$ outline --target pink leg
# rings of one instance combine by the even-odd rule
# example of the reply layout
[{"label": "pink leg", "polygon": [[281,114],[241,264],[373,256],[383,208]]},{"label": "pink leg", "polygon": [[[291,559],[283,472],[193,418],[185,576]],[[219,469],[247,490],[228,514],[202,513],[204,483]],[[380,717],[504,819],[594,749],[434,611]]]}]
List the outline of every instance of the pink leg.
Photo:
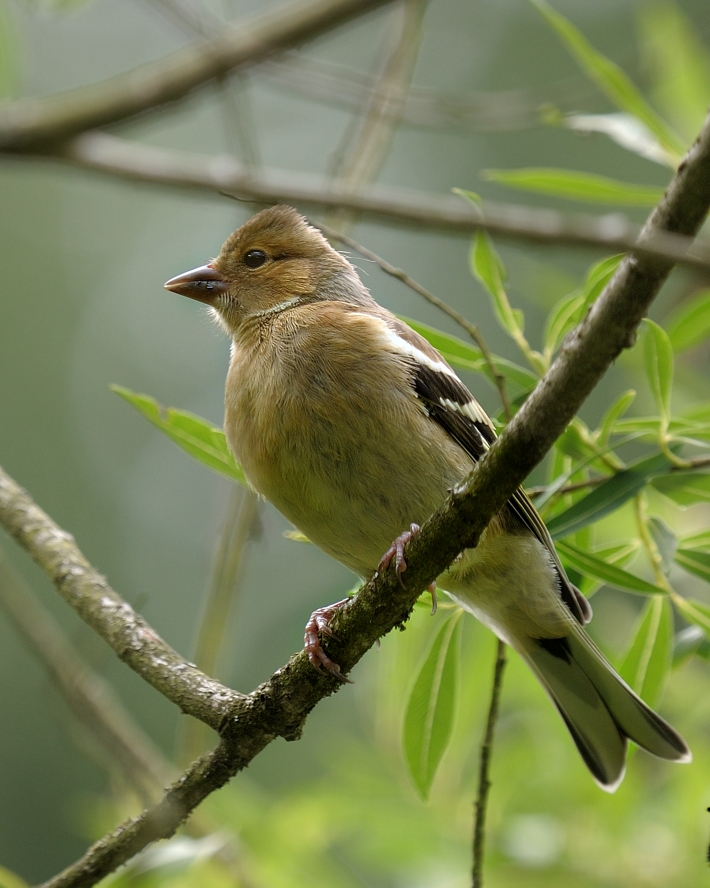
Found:
[{"label": "pink leg", "polygon": [[401,576],[403,572],[408,568],[404,556],[404,547],[420,529],[418,524],[410,524],[410,530],[402,533],[395,539],[390,547],[383,556],[378,566],[378,573],[381,573],[388,568],[394,557],[395,560],[395,569],[398,580],[401,586],[404,586]]},{"label": "pink leg", "polygon": [[304,647],[310,662],[317,671],[321,672],[325,669],[343,682],[352,683],[341,673],[339,665],[330,659],[321,646],[320,635],[335,638],[329,624],[338,609],[351,599],[347,598],[325,607],[320,608],[313,612],[305,627],[304,642]]},{"label": "pink leg", "polygon": [[[418,524],[410,524],[410,530],[404,532],[397,537],[382,558],[378,566],[378,572],[381,573],[389,566],[393,558],[395,558],[395,568],[397,577],[401,586],[403,586],[401,575],[407,568],[406,561],[404,557],[404,547],[420,529]],[[431,614],[434,615],[437,609],[436,582],[432,582],[427,588],[432,598],[432,607]]]}]

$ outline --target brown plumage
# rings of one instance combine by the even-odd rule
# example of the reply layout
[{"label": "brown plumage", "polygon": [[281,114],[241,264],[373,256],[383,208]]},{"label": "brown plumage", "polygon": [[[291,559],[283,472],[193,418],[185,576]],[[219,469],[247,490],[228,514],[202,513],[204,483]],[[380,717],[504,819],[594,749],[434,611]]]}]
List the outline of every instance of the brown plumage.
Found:
[{"label": "brown plumage", "polygon": [[[392,541],[414,524],[423,523],[486,450],[496,435],[488,417],[435,348],[374,301],[350,264],[293,208],[275,207],[259,213],[228,238],[215,261],[168,281],[167,288],[207,303],[234,341],[226,387],[225,429],[229,445],[253,486],[316,544],[365,579],[373,574]],[[568,580],[545,527],[522,489],[490,524],[475,550],[466,550],[437,583],[522,655],[558,708],[596,781],[611,792],[623,778],[627,737],[660,758],[687,762],[691,756],[682,738],[626,686],[582,628],[592,614],[587,602]]]}]

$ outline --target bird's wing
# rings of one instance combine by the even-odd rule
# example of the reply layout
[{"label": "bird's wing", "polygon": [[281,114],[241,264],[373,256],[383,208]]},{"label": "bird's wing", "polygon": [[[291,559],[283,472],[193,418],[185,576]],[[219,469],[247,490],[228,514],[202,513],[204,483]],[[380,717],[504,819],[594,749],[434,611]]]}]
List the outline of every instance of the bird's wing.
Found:
[{"label": "bird's wing", "polygon": [[[417,361],[417,356],[410,353],[414,393],[430,418],[438,423],[474,460],[480,459],[496,438],[495,430],[488,416],[465,386],[435,349],[414,331],[398,320],[394,332],[413,350],[421,352],[423,359]],[[520,487],[513,495],[507,505],[509,511],[523,526],[529,530],[548,551],[559,576],[561,597],[578,622],[583,624],[591,619],[591,608],[587,600],[570,582],[560,561],[547,528],[524,490]]]}]

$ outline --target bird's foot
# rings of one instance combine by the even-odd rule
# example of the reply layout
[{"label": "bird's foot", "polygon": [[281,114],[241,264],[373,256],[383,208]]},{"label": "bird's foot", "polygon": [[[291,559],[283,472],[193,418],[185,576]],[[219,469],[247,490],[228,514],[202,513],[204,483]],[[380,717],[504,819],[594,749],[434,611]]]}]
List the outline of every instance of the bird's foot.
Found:
[{"label": "bird's foot", "polygon": [[304,648],[311,664],[319,672],[326,670],[345,683],[353,683],[343,675],[338,664],[329,658],[322,647],[320,637],[324,636],[338,640],[330,628],[330,622],[339,609],[350,599],[346,598],[338,602],[314,611],[306,624],[304,636]]},{"label": "bird's foot", "polygon": [[395,539],[390,547],[385,553],[379,563],[378,568],[378,573],[382,574],[383,571],[387,569],[394,558],[395,562],[395,570],[400,586],[404,587],[401,575],[407,569],[407,565],[404,555],[404,548],[409,541],[419,532],[419,525],[412,523],[408,531],[403,532]]}]

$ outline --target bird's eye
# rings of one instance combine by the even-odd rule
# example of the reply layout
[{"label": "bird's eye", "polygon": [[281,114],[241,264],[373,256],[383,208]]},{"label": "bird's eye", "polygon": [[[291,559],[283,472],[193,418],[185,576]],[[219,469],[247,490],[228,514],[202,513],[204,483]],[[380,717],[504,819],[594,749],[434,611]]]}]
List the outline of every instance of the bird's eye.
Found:
[{"label": "bird's eye", "polygon": [[247,252],[244,256],[244,262],[248,268],[257,268],[263,265],[267,260],[267,254],[261,250],[255,249]]}]

